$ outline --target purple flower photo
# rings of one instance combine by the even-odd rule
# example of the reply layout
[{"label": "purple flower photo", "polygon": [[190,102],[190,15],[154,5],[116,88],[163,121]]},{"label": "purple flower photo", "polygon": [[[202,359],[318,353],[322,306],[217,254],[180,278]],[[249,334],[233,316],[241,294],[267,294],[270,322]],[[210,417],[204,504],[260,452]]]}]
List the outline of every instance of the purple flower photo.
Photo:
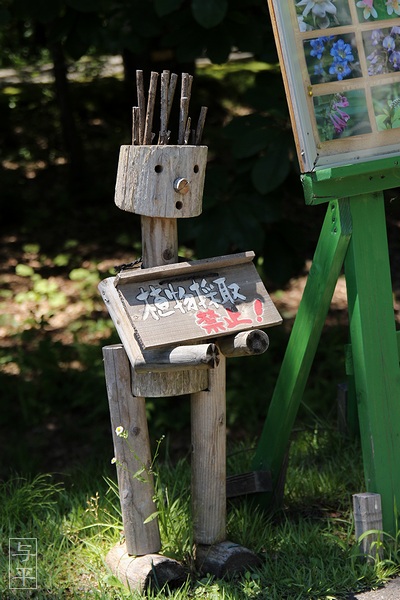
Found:
[{"label": "purple flower photo", "polygon": [[368,75],[372,76],[385,74],[395,72],[400,70],[400,26],[395,26],[390,28],[378,28],[363,33],[363,42],[367,61]]},{"label": "purple flower photo", "polygon": [[317,127],[321,143],[322,142],[353,136],[360,135],[371,132],[371,128],[364,90],[352,90],[347,92],[332,94],[327,94],[320,96],[314,97],[314,109]]}]

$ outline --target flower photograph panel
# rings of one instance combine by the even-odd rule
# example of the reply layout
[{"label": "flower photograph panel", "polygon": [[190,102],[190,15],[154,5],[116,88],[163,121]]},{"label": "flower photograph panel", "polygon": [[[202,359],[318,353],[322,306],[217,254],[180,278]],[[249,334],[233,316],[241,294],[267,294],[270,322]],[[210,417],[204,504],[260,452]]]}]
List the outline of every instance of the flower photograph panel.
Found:
[{"label": "flower photograph panel", "polygon": [[400,16],[400,0],[357,0],[356,3],[358,18],[360,22],[395,18]]},{"label": "flower photograph panel", "polygon": [[398,128],[400,127],[400,82],[392,85],[382,85],[374,87],[371,91],[372,95],[373,105],[376,121],[378,131],[383,131]]},{"label": "flower photograph panel", "polygon": [[352,21],[349,9],[348,0],[303,0],[295,1],[296,9],[299,28],[301,32],[323,29],[345,25],[349,25]]},{"label": "flower photograph panel", "polygon": [[314,39],[310,39],[303,42],[304,50],[308,72],[310,77],[310,83],[315,84],[324,83],[354,78],[362,76],[354,34],[345,34],[340,36],[322,36]]},{"label": "flower photograph panel", "polygon": [[370,124],[365,93],[365,90],[351,90],[342,94],[338,93],[325,95],[314,97],[314,110],[318,132],[321,142],[340,139],[352,136],[371,133],[372,129]]},{"label": "flower photograph panel", "polygon": [[363,39],[368,69],[368,73],[370,76],[390,73],[400,71],[400,26],[396,26],[389,28],[375,29],[363,33]]}]

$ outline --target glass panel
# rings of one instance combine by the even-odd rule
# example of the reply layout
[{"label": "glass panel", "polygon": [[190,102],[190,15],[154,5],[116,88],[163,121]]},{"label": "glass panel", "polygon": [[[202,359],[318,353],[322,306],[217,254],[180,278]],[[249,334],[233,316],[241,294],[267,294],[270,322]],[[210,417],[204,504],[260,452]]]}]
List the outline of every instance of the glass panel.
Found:
[{"label": "glass panel", "polygon": [[300,165],[303,172],[317,168],[399,154],[398,140],[388,130],[400,128],[400,0],[268,0],[272,13],[283,75],[286,81],[286,88]]}]

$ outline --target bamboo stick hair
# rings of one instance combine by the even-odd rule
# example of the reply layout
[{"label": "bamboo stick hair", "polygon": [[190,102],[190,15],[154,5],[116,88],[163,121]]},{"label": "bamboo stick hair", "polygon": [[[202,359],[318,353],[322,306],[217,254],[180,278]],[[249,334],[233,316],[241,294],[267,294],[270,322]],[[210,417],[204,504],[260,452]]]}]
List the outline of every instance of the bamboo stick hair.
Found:
[{"label": "bamboo stick hair", "polygon": [[[136,76],[137,106],[132,107],[132,145],[151,145],[155,139],[157,144],[162,145],[170,144],[171,136],[171,131],[167,128],[170,117],[178,79],[178,75],[165,70],[161,73],[160,82],[160,129],[157,136],[153,131],[153,124],[156,107],[157,89],[159,74],[155,72],[151,72],[148,92],[146,101],[143,71],[137,69]],[[201,107],[197,127],[192,129],[192,119],[189,115],[189,111],[193,78],[189,73],[183,73],[181,79],[181,95],[179,101],[179,112],[177,145],[200,145],[208,107]]]}]

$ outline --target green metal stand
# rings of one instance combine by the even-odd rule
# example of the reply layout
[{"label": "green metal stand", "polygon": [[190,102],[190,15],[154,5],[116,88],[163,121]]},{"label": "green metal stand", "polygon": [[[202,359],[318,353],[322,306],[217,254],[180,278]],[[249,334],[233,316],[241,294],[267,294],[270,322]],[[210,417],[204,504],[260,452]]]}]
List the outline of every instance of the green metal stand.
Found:
[{"label": "green metal stand", "polygon": [[[344,263],[348,295],[350,337],[352,350],[353,372],[357,402],[367,491],[381,493],[384,530],[394,535],[396,519],[395,508],[400,505],[400,469],[398,465],[400,454],[400,378],[399,357],[393,310],[393,304],[383,196],[382,192],[374,192],[343,199],[330,201],[308,279],[299,308],[253,463],[255,469],[270,469],[275,486],[278,480],[292,429],[313,361],[338,277]],[[265,496],[264,500],[271,503],[273,495]]]}]

